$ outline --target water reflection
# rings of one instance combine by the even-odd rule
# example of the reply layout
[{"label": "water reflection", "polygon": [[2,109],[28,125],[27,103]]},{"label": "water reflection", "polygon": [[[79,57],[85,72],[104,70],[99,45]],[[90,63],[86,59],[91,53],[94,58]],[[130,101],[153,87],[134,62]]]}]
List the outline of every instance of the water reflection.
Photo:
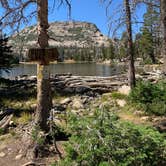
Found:
[{"label": "water reflection", "polygon": [[[75,63],[69,64],[60,63],[56,64],[50,64],[51,72],[51,74],[72,73],[73,75],[88,76],[110,76],[122,73],[122,71],[123,73],[125,68],[124,66],[110,65],[101,64],[89,63]],[[15,77],[19,75],[27,75],[31,76],[32,75],[36,75],[37,71],[36,72],[37,66],[36,64],[21,64],[19,65],[14,67],[10,72],[11,73],[2,72],[2,76],[8,78],[10,77],[11,78]]]}]

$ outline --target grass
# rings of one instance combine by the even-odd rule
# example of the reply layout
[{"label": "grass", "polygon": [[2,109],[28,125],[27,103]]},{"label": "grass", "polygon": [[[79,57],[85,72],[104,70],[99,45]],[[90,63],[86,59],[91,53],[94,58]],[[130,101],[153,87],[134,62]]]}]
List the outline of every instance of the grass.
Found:
[{"label": "grass", "polygon": [[0,128],[0,136],[4,134],[5,132],[6,131],[2,128]]},{"label": "grass", "polygon": [[111,95],[112,98],[115,99],[121,99],[122,101],[122,99],[126,100],[127,96],[124,94],[117,92],[112,92]]},{"label": "grass", "polygon": [[14,117],[15,124],[16,123],[21,124],[25,125],[23,124],[28,124],[32,119],[32,114],[27,112],[22,112],[20,116],[21,117]]},{"label": "grass", "polygon": [[36,99],[34,98],[30,98],[29,100],[23,101],[15,99],[14,100],[5,98],[4,97],[1,101],[1,102],[3,106],[4,107],[22,110],[28,110],[32,109],[32,105],[35,104],[36,104]]},{"label": "grass", "polygon": [[[150,116],[147,116],[146,113],[138,108],[137,105],[133,104],[126,104],[124,107],[120,108],[118,112],[117,111],[118,118],[119,116],[122,121],[126,121],[131,122],[135,124],[143,124],[152,126],[153,125],[150,119]],[[143,117],[147,117],[149,118],[145,120]]]}]

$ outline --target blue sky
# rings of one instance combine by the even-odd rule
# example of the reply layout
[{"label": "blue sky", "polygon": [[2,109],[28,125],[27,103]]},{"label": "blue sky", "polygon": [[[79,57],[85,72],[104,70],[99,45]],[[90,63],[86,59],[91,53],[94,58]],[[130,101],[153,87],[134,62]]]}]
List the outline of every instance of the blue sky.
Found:
[{"label": "blue sky", "polygon": [[[99,4],[99,0],[72,0],[72,9],[71,13],[72,19],[77,21],[77,20],[90,22],[95,23],[100,30],[105,34],[107,34],[108,30],[107,29],[107,19],[106,15],[105,8],[100,2]],[[50,11],[49,21],[55,21],[68,20],[68,14],[66,6],[62,6],[59,9],[52,13]]]},{"label": "blue sky", "polygon": [[[101,0],[71,0],[72,4],[72,8],[71,13],[72,19],[76,21],[84,21],[91,22],[97,25],[98,29],[99,28],[103,34],[108,35],[108,18],[106,15],[106,5],[102,4],[99,1]],[[58,6],[56,3],[56,6],[53,11],[52,3],[53,5],[53,0],[48,0],[49,2],[49,20],[50,22],[59,21],[64,21],[69,20],[68,15],[68,10],[66,6],[64,5],[63,5],[59,8],[56,7]],[[109,15],[113,15],[115,20],[119,15],[119,11],[117,10],[121,8],[118,5],[123,3],[123,0],[114,0],[114,4],[112,4],[109,11]],[[138,20],[142,20],[142,17],[145,11],[145,7],[144,7],[139,8],[138,6],[137,13],[136,11]],[[139,31],[140,25],[133,25],[133,29],[135,33]],[[36,18],[32,19],[30,25],[32,25],[36,23]],[[123,31],[125,30],[124,27],[120,29],[117,34],[118,35]],[[114,23],[113,25],[113,29],[112,30],[116,27]],[[0,8],[0,14],[2,14],[2,10]],[[31,8],[28,8],[28,10],[31,10]]]},{"label": "blue sky", "polygon": [[[109,28],[108,27],[108,18],[106,15],[106,4],[104,4],[100,3],[100,0],[71,0],[72,4],[72,8],[71,15],[73,20],[77,21],[84,21],[91,22],[97,25],[97,26],[101,31],[103,34],[108,35]],[[61,21],[68,20],[68,12],[67,7],[63,5],[60,9],[54,10],[54,12],[50,12],[49,19],[50,22],[57,21]],[[118,9],[119,6],[117,5],[123,4],[123,0],[115,0],[113,1],[114,3],[110,6],[109,11],[109,15],[113,15],[114,19],[120,15]],[[138,6],[136,12],[137,19],[140,21],[143,21],[143,14],[145,13],[146,9],[146,7],[142,5],[143,6]],[[139,30],[141,25],[139,24],[135,24],[137,25],[133,25],[133,29],[134,33],[137,33]],[[122,31],[126,31],[124,27],[121,27],[117,33],[117,35],[120,35]],[[112,26],[112,32],[116,27],[116,25],[114,23]],[[52,0],[49,0],[49,2],[52,2]]]}]

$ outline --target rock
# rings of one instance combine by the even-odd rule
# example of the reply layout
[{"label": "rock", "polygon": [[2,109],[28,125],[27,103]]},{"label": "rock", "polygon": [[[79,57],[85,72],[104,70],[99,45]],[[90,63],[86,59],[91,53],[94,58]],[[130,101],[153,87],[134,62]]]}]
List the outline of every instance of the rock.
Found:
[{"label": "rock", "polygon": [[136,111],[135,110],[134,115],[141,116],[145,113],[142,111]]},{"label": "rock", "polygon": [[112,96],[112,93],[108,92],[110,93],[103,93],[102,95],[105,99],[105,97],[108,98]]},{"label": "rock", "polygon": [[126,102],[127,101],[118,99],[116,100],[117,104],[121,107],[124,107],[126,103]]},{"label": "rock", "polygon": [[0,152],[0,157],[4,157],[6,154],[4,152]]},{"label": "rock", "polygon": [[34,163],[36,162],[29,161],[31,162],[28,162],[21,166],[38,166]]},{"label": "rock", "polygon": [[76,99],[76,97],[73,101],[72,106],[72,108],[76,109],[80,109],[84,108],[82,101],[80,99]]},{"label": "rock", "polygon": [[66,98],[62,100],[61,99],[60,104],[65,105],[63,104],[68,104],[72,101],[71,100],[70,98]]},{"label": "rock", "polygon": [[141,121],[142,120],[146,121],[150,119],[149,118],[148,116],[145,116],[141,117]]},{"label": "rock", "polygon": [[90,89],[91,91],[90,87],[83,86],[79,86],[77,87],[76,87],[75,91],[76,93],[80,93],[81,94],[89,91]]},{"label": "rock", "polygon": [[35,110],[37,108],[37,104],[32,104],[30,105],[31,109]]},{"label": "rock", "polygon": [[63,105],[59,104],[55,104],[52,109],[54,110],[52,111],[59,112],[65,111],[66,107]]},{"label": "rock", "polygon": [[103,103],[99,105],[99,109],[102,109],[110,105],[110,102],[106,101],[105,102],[101,102]]},{"label": "rock", "polygon": [[16,160],[20,160],[23,156],[24,155],[20,154],[16,156],[15,159]]},{"label": "rock", "polygon": [[125,85],[122,86],[117,90],[121,93],[127,95],[129,95],[131,88],[129,86]]},{"label": "rock", "polygon": [[30,76],[29,75],[28,80],[34,80],[38,78],[35,76]]},{"label": "rock", "polygon": [[92,98],[90,97],[83,97],[82,99],[82,103],[85,104],[89,103],[88,102],[92,100]]},{"label": "rock", "polygon": [[14,121],[10,121],[9,124],[9,126],[14,126]]},{"label": "rock", "polygon": [[66,93],[70,93],[68,94],[75,93],[75,89],[72,87],[68,87],[64,88],[63,92]]},{"label": "rock", "polygon": [[154,126],[159,130],[159,132],[164,133],[162,132],[166,132],[166,121],[163,121],[159,123]]}]

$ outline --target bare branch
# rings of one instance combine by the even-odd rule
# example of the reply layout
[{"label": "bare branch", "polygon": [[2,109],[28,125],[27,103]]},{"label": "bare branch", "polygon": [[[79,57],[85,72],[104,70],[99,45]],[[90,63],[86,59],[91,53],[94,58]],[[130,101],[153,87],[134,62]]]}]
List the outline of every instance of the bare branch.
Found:
[{"label": "bare branch", "polygon": [[60,1],[58,7],[59,8],[64,4],[66,4],[68,8],[68,16],[70,21],[71,17],[71,2],[68,0],[58,0]]},{"label": "bare branch", "polygon": [[8,0],[0,0],[0,5],[1,3],[3,10],[4,8],[4,14],[1,16],[0,21],[1,22],[3,22],[3,27],[11,26],[12,30],[15,25],[17,31],[22,23],[28,23],[29,18],[33,18],[31,17],[34,16],[34,10],[33,12],[29,12],[27,16],[27,13],[25,11],[28,6],[33,3],[36,4],[36,0],[28,0],[26,1],[22,0],[18,0],[12,1],[12,3]]},{"label": "bare branch", "polygon": [[133,0],[133,4],[134,2],[135,4],[136,5],[140,3],[143,3],[147,5],[151,5],[151,6],[159,8],[160,6],[160,0],[151,1],[147,0]]}]

